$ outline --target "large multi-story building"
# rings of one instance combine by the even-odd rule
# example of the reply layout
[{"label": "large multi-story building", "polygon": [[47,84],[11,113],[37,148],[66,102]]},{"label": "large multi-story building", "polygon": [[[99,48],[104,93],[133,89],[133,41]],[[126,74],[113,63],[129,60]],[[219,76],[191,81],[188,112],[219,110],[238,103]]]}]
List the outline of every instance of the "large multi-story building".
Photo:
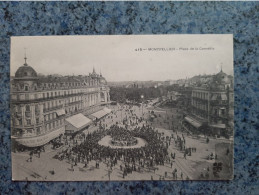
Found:
[{"label": "large multi-story building", "polygon": [[197,86],[192,89],[191,103],[192,109],[190,114],[185,117],[185,122],[189,129],[196,130],[201,130],[205,133],[217,135],[225,135],[229,132],[233,132],[234,103],[233,86],[233,77],[225,73],[221,70],[218,74],[211,76],[208,82],[201,83]]},{"label": "large multi-story building", "polygon": [[96,74],[95,70],[87,76],[50,76],[39,76],[35,70],[27,64],[25,57],[25,63],[16,71],[15,75],[11,80],[11,134],[14,142],[29,147],[35,147],[43,145],[47,143],[51,140],[66,132],[75,132],[87,127],[91,121],[90,119],[101,117],[111,111],[103,106],[110,102],[109,88],[105,79],[102,75]]}]

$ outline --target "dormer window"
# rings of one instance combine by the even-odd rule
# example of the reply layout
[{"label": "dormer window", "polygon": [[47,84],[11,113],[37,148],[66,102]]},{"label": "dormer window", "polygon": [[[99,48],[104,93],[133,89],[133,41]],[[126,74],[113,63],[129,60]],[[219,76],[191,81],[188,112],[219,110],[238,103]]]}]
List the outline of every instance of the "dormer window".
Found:
[{"label": "dormer window", "polygon": [[28,73],[26,72],[24,72],[24,76],[28,76]]}]

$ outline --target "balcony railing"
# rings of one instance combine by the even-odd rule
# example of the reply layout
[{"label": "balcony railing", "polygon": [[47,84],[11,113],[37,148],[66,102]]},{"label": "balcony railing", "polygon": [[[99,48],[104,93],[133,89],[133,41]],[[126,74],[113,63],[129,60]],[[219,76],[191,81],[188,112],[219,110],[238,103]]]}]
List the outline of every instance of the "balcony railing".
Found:
[{"label": "balcony railing", "polygon": [[217,100],[211,100],[210,103],[212,105],[226,105],[229,103],[227,101]]},{"label": "balcony railing", "polygon": [[31,112],[27,111],[25,113],[26,118],[27,117],[31,117]]},{"label": "balcony railing", "polygon": [[52,107],[47,109],[43,109],[43,112],[48,112],[59,109],[63,108],[63,105],[59,105],[59,106]]}]

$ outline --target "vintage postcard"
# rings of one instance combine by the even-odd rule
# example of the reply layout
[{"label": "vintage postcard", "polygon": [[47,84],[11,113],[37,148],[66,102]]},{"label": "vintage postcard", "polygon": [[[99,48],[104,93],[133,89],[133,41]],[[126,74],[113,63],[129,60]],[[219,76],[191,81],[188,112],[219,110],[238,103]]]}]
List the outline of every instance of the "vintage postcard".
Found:
[{"label": "vintage postcard", "polygon": [[229,180],[233,178],[233,140],[234,123],[233,60],[233,36],[228,34],[222,35],[125,35],[75,36],[28,36],[11,38],[11,58],[10,63],[11,103],[12,179],[19,181],[118,181],[141,180]]}]

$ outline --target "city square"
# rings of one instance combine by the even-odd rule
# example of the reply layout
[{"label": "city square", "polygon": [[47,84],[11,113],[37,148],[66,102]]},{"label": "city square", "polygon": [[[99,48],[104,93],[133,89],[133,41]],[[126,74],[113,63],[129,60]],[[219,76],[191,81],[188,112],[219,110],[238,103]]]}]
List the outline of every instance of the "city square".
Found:
[{"label": "city square", "polygon": [[[64,144],[66,139],[62,140],[63,144],[60,148],[53,149],[53,144],[45,145],[45,152],[40,152],[40,157],[37,152],[32,155],[32,162],[29,161],[30,156],[28,151],[19,153],[12,153],[13,161],[20,162],[12,165],[18,170],[15,174],[19,174],[20,180],[30,180],[59,181],[60,178],[70,180],[143,180],[167,180],[206,179],[205,175],[210,174],[210,179],[218,179],[217,177],[213,178],[213,164],[216,160],[207,160],[207,156],[213,153],[215,156],[215,150],[216,144],[224,144],[224,149],[217,154],[218,158],[223,160],[221,161],[228,161],[232,154],[226,155],[227,149],[228,147],[231,152],[233,142],[231,140],[210,138],[210,142],[206,143],[205,137],[201,137],[190,135],[184,131],[179,131],[177,132],[161,127],[156,128],[156,130],[163,139],[163,143],[170,143],[167,150],[169,159],[162,165],[141,167],[140,170],[137,169],[123,178],[123,170],[120,169],[120,166],[125,167],[125,162],[121,159],[119,159],[117,164],[111,167],[109,158],[105,159],[99,158],[93,159],[87,163],[85,167],[85,159],[76,163],[67,159],[60,160],[60,159],[54,157],[60,154],[65,150],[82,142],[83,138],[77,136],[73,139],[69,141],[69,146]],[[125,118],[127,115],[124,109],[118,106],[114,108],[114,114],[111,114],[102,119],[102,125],[106,126],[106,129],[117,123],[122,125],[122,118]],[[170,142],[166,141],[166,137],[177,137],[178,135],[186,138],[186,148],[193,147],[196,151],[190,156],[184,157],[184,153],[178,149],[173,138]],[[98,126],[93,126],[83,133],[88,134],[94,134],[94,132],[98,132]],[[140,118],[142,115],[141,108],[134,106],[134,111]],[[144,106],[144,118],[148,117],[148,107]],[[150,125],[150,122],[143,121],[137,126]],[[173,172],[177,170],[177,175],[175,178]],[[175,154],[175,157],[170,157],[171,154]],[[136,162],[136,166],[138,167],[141,165]],[[97,169],[96,165],[97,161],[99,165]],[[223,166],[223,170],[229,168]],[[204,178],[200,177],[203,173]],[[163,115],[160,120],[163,119]]]},{"label": "city square", "polygon": [[[143,75],[144,79],[135,80],[135,72],[131,72],[133,78],[128,80],[110,81],[104,76],[106,72],[97,73],[94,66],[89,74],[54,74],[37,72],[25,53],[23,65],[18,59],[11,78],[11,105],[12,173],[13,180],[24,181],[117,181],[140,180],[230,180],[233,176],[233,137],[234,111],[233,76],[224,72],[225,68],[230,71],[229,65],[222,66],[222,63],[214,72],[201,75],[204,69],[192,74],[189,78],[181,76],[170,80],[151,80]],[[152,48],[148,52],[175,52],[178,50],[156,49]],[[135,52],[142,52],[146,49],[135,49],[133,56],[140,56]],[[126,69],[124,74],[129,75],[130,69]],[[116,78],[111,71],[111,79]],[[179,49],[179,53],[188,51]],[[147,56],[144,56],[141,60],[146,60]],[[192,59],[185,63],[193,63]],[[115,36],[111,39],[115,42]],[[123,74],[123,70],[117,74]],[[156,72],[151,76],[157,76]],[[156,71],[160,70],[158,65]],[[209,50],[204,52],[214,52]]]}]

